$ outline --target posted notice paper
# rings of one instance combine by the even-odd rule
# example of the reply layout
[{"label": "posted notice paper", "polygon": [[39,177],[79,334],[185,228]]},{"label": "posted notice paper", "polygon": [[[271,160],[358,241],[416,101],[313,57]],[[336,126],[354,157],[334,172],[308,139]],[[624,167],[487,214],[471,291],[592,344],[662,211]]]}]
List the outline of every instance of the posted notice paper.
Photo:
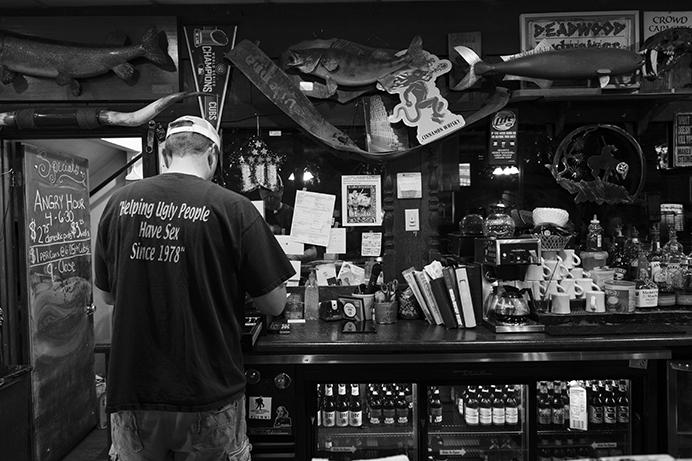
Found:
[{"label": "posted notice paper", "polygon": [[336,196],[335,195],[318,193],[305,191],[297,191],[296,195],[293,218],[291,229],[291,240],[298,242],[326,247],[329,243],[331,226]]},{"label": "posted notice paper", "polygon": [[325,253],[330,254],[346,254],[346,228],[331,228],[330,233],[330,239],[326,249]]},{"label": "posted notice paper", "polygon": [[403,173],[397,173],[397,199],[418,198],[422,198],[422,174],[419,172],[405,172]]},{"label": "posted notice paper", "polygon": [[382,232],[366,232],[362,234],[361,251],[361,256],[380,256],[381,251],[382,237]]}]

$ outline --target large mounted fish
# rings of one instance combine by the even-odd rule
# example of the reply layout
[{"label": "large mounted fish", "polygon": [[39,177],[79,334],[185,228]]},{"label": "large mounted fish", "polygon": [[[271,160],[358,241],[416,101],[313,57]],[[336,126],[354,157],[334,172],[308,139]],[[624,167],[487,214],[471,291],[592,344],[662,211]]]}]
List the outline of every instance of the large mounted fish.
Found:
[{"label": "large mounted fish", "polygon": [[648,78],[654,78],[671,68],[684,54],[692,52],[692,28],[676,28],[663,31],[650,38],[639,52],[617,48],[570,48],[557,50],[540,42],[535,49],[515,55],[503,57],[503,61],[495,63],[486,63],[469,47],[459,46],[453,48],[469,65],[468,74],[452,89],[459,91],[473,86],[480,77],[501,75],[508,79],[532,81],[541,87],[549,87],[553,80],[598,79],[602,88],[606,86],[612,77],[635,74],[639,69]]},{"label": "large mounted fish", "polygon": [[316,82],[317,90],[305,92],[310,96],[326,98],[336,94],[338,89],[347,89],[352,95],[344,94],[338,99],[342,102],[353,98],[349,96],[363,94],[359,89],[376,83],[386,76],[424,59],[421,37],[416,36],[411,42],[407,50],[400,51],[370,47],[341,39],[317,40],[305,41],[290,47],[282,56],[283,65],[287,70],[295,69],[302,73],[318,77],[325,81],[324,86]]},{"label": "large mounted fish", "polygon": [[120,78],[131,84],[136,78],[136,70],[129,61],[139,58],[147,59],[165,70],[175,70],[175,63],[168,54],[168,44],[165,32],[150,28],[144,34],[140,43],[129,46],[89,46],[84,44],[57,41],[0,31],[0,81],[5,84],[14,83],[16,88],[25,88],[27,83],[19,84],[24,76],[55,79],[58,85],[69,87],[73,95],[77,96],[82,92],[78,80],[105,74],[112,71]]}]

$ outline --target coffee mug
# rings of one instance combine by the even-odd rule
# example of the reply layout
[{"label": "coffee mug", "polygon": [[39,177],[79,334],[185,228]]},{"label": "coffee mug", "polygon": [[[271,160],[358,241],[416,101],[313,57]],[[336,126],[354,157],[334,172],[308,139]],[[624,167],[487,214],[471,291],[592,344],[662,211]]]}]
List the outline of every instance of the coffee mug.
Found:
[{"label": "coffee mug", "polygon": [[577,293],[577,297],[582,297],[585,292],[590,291],[601,291],[598,285],[594,283],[593,279],[585,277],[583,278],[579,278],[574,280],[576,286],[580,287],[582,292],[582,296]]},{"label": "coffee mug", "polygon": [[584,277],[589,277],[592,275],[587,271],[586,271],[581,267],[573,267],[570,269],[570,273],[572,277],[572,278],[577,279],[586,278]]},{"label": "coffee mug", "polygon": [[576,253],[574,249],[565,249],[560,252],[560,256],[563,260],[563,264],[569,269],[570,269],[581,264],[581,259]]},{"label": "coffee mug", "polygon": [[551,295],[551,313],[556,314],[570,314],[570,296],[566,293],[556,293]]},{"label": "coffee mug", "polygon": [[614,276],[614,270],[612,269],[599,268],[595,268],[591,271],[591,275],[595,284],[599,286],[599,287],[603,291],[606,280],[612,280]]},{"label": "coffee mug", "polygon": [[552,280],[553,281],[545,281],[539,282],[541,298],[542,297],[550,300],[550,296],[554,294],[567,294],[565,288],[556,281]]},{"label": "coffee mug", "polygon": [[526,281],[534,281],[545,280],[546,277],[544,271],[544,266],[535,264],[528,264],[524,279]]},{"label": "coffee mug", "polygon": [[569,270],[562,262],[560,257],[560,259],[550,260],[543,260],[542,267],[543,267],[544,279],[549,280],[560,280],[566,277],[571,277]]},{"label": "coffee mug", "polygon": [[576,297],[580,297],[583,295],[584,291],[580,285],[577,285],[574,279],[565,278],[559,281],[559,285],[565,289],[565,293],[569,295],[570,299],[576,299]]},{"label": "coffee mug", "polygon": [[584,292],[585,305],[585,309],[587,312],[604,313],[605,311],[605,293],[602,291],[588,290]]},{"label": "coffee mug", "polygon": [[534,300],[540,300],[542,297],[541,284],[546,282],[544,281],[527,281],[527,283],[531,283],[532,284],[531,288]]}]

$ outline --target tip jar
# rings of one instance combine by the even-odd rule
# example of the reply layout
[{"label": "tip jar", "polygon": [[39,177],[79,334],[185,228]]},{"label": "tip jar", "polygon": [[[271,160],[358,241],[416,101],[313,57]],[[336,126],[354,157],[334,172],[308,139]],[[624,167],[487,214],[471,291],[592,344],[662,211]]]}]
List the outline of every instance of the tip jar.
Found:
[{"label": "tip jar", "polygon": [[501,203],[490,206],[490,214],[485,218],[484,225],[484,234],[486,237],[509,238],[514,236],[515,228],[515,224],[509,213],[508,207]]}]

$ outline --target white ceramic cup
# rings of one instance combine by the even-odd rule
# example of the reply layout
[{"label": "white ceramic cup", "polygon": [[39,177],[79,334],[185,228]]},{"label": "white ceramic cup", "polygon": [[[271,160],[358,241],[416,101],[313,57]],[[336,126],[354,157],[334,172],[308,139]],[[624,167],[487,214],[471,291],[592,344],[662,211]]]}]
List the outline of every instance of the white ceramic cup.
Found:
[{"label": "white ceramic cup", "polygon": [[588,291],[601,291],[597,284],[590,278],[585,277],[583,278],[579,278],[574,280],[575,284],[575,287],[580,287],[582,292],[581,295],[577,293],[577,297],[583,297],[584,293]]},{"label": "white ceramic cup", "polygon": [[533,297],[535,300],[539,300],[542,298],[541,285],[545,281],[527,281],[527,283],[531,283],[533,285],[531,286]]},{"label": "white ceramic cup", "polygon": [[539,282],[540,290],[541,297],[545,299],[550,299],[550,296],[554,294],[567,294],[565,288],[556,281],[552,280],[553,281],[543,281]]},{"label": "white ceramic cup", "polygon": [[602,291],[590,290],[584,291],[585,307],[586,312],[605,313],[605,293]]},{"label": "white ceramic cup", "polygon": [[530,264],[527,267],[526,273],[524,279],[526,281],[536,281],[545,280],[546,277],[544,271],[544,265]]},{"label": "white ceramic cup", "polygon": [[551,313],[556,314],[570,314],[570,296],[566,293],[556,293],[551,295]]},{"label": "white ceramic cup", "polygon": [[575,299],[583,295],[584,291],[580,285],[577,285],[574,279],[565,278],[561,280],[560,279],[559,283],[565,290],[565,292],[569,295],[570,299]]},{"label": "white ceramic cup", "polygon": [[589,277],[592,275],[587,271],[586,271],[581,267],[573,267],[570,269],[570,273],[572,277],[572,278],[577,279],[586,278],[584,277]]},{"label": "white ceramic cup", "polygon": [[543,260],[542,267],[543,267],[544,279],[549,280],[552,276],[552,280],[561,280],[562,278],[571,277],[569,270],[562,262],[561,258],[554,260]]},{"label": "white ceramic cup", "polygon": [[563,249],[559,254],[563,260],[563,264],[569,269],[570,269],[581,264],[581,259],[576,253],[574,249]]}]

